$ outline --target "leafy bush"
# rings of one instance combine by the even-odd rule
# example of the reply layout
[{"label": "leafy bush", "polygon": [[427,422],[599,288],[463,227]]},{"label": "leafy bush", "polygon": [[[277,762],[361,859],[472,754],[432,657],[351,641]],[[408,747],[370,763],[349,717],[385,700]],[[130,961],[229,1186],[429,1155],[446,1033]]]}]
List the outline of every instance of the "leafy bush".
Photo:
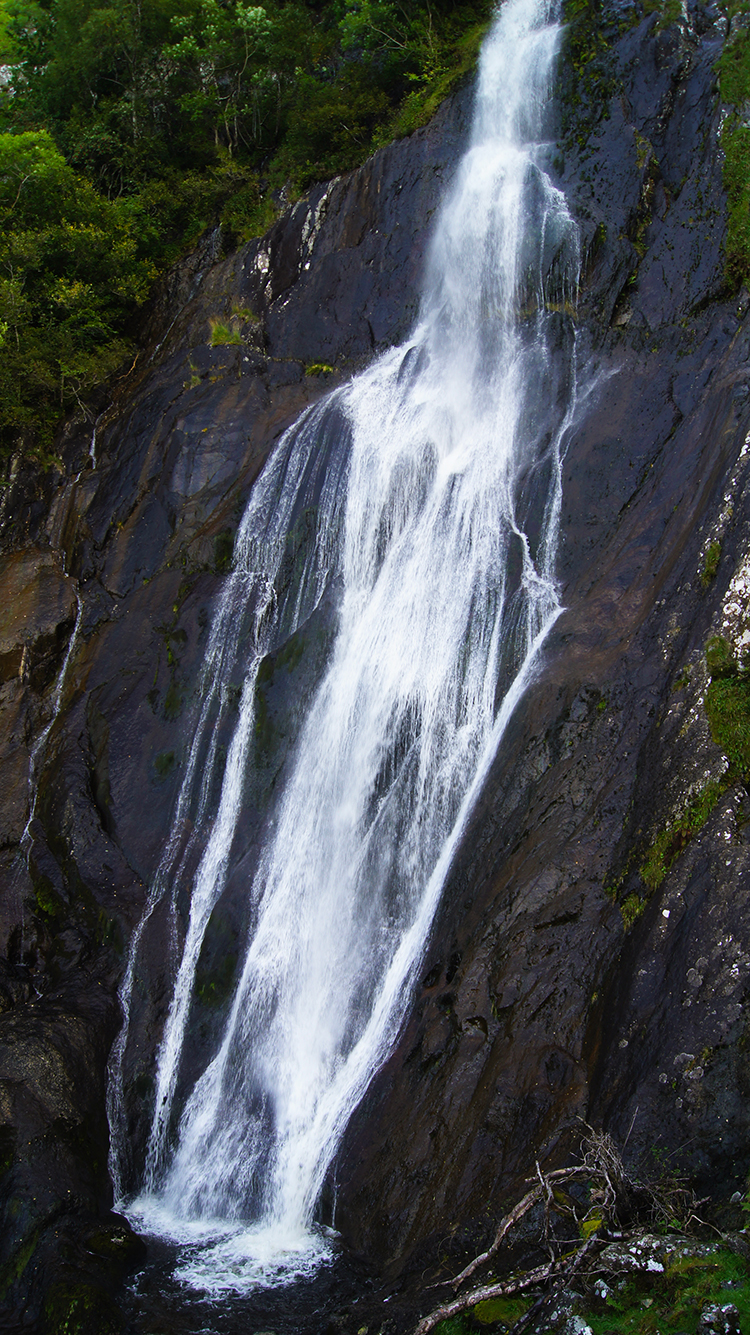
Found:
[{"label": "leafy bush", "polygon": [[56,419],[120,364],[131,349],[124,331],[128,317],[147,296],[155,271],[150,263],[139,256],[136,232],[128,201],[107,201],[65,162],[47,131],[0,135],[0,324],[3,345],[0,363],[0,450],[7,451],[23,433],[40,455],[49,447]]},{"label": "leafy bush", "polygon": [[274,220],[280,190],[287,200],[311,183],[360,164],[376,146],[425,122],[452,86],[473,66],[490,10],[489,0],[299,0],[267,0],[260,6],[237,0],[51,0],[0,0],[0,60],[7,63],[9,82],[0,89],[0,348],[0,452],[22,445],[45,458],[58,418],[129,355],[131,318],[156,276],[219,220],[226,245],[238,244],[264,232]]}]

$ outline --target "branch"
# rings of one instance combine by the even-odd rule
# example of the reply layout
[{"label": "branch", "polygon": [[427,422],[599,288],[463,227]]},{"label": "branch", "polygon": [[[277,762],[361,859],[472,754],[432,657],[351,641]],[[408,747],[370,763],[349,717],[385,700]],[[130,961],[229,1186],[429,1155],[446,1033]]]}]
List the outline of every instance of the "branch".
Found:
[{"label": "branch", "polygon": [[493,1241],[489,1249],[475,1258],[455,1278],[442,1282],[446,1285],[450,1284],[455,1291],[478,1269],[495,1255],[511,1228],[550,1190],[549,1182],[559,1182],[578,1178],[585,1179],[591,1174],[589,1168],[581,1165],[558,1169],[543,1174],[542,1184],[533,1187],[513,1208],[501,1221]]},{"label": "branch", "polygon": [[522,1332],[540,1312],[542,1308],[558,1295],[563,1288],[568,1284],[591,1250],[605,1239],[597,1235],[592,1235],[578,1252],[569,1268],[550,1292],[542,1295],[532,1305],[514,1324],[507,1335],[521,1335]]},{"label": "branch", "polygon": [[446,1282],[452,1286],[454,1291],[483,1264],[492,1258],[499,1248],[508,1232],[528,1211],[541,1197],[541,1190],[540,1186],[534,1186],[514,1207],[509,1214],[504,1217],[499,1226],[494,1239],[489,1249],[485,1252],[479,1255],[461,1272],[451,1280]]},{"label": "branch", "polygon": [[[581,1246],[567,1266],[560,1262],[550,1262],[527,1272],[521,1278],[483,1286],[433,1310],[430,1314],[422,1319],[414,1331],[414,1335],[426,1335],[440,1322],[458,1314],[488,1299],[511,1296],[553,1277],[559,1278],[562,1284],[567,1283],[592,1249],[601,1239],[595,1235]],[[544,1295],[543,1302],[550,1295]],[[527,1313],[524,1322],[531,1314]]]},{"label": "branch", "polygon": [[553,1263],[548,1263],[528,1272],[518,1280],[501,1282],[484,1286],[433,1310],[429,1315],[422,1319],[414,1331],[414,1335],[426,1335],[440,1322],[463,1311],[479,1302],[492,1298],[510,1296],[550,1277],[555,1268]]}]

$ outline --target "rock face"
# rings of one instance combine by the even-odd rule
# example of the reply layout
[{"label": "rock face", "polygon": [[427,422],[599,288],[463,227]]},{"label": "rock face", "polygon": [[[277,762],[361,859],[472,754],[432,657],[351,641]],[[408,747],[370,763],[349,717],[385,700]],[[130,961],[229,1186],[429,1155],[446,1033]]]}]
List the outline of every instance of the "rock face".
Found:
[{"label": "rock face", "polygon": [[[726,766],[704,714],[705,642],[718,631],[739,645],[747,623],[748,501],[747,301],[721,302],[723,213],[713,65],[721,48],[721,31],[702,13],[701,29],[661,32],[646,21],[619,43],[613,55],[623,92],[587,142],[584,161],[566,162],[565,181],[590,249],[580,302],[582,361],[593,373],[565,464],[561,576],[566,610],[555,629],[544,672],[518,711],[451,874],[408,1029],[350,1125],[338,1173],[337,1223],[363,1252],[397,1264],[423,1238],[480,1215],[541,1157],[563,1157],[578,1140],[579,1117],[605,1125],[646,1171],[663,1154],[718,1196],[743,1186],[748,1166],[748,1064],[743,1007],[750,965],[747,918],[748,866],[743,786],[728,789],[650,898],[639,871],[655,839]],[[720,543],[721,558],[715,578],[705,576],[707,550]]]},{"label": "rock face", "polygon": [[[742,1010],[750,976],[746,792],[729,785],[650,894],[640,872],[656,839],[727,766],[705,718],[705,640],[720,632],[739,648],[750,629],[749,303],[723,291],[722,248],[725,221],[714,66],[725,34],[721,16],[697,5],[680,24],[660,30],[654,14],[612,39],[606,112],[568,139],[559,177],[581,226],[585,260],[578,315],[582,394],[565,466],[560,576],[565,606],[537,681],[518,709],[453,866],[406,1031],[348,1128],[337,1166],[337,1223],[350,1247],[382,1266],[397,1267],[430,1236],[495,1212],[536,1158],[566,1156],[582,1117],[608,1127],[636,1161],[669,1154],[720,1195],[743,1185],[750,1158],[750,1065]],[[17,469],[4,495],[0,581],[1,912],[0,1057],[0,1296],[11,1324],[56,1331],[71,1314],[93,1313],[99,1330],[120,1328],[107,1294],[139,1248],[115,1215],[106,1167],[105,1063],[118,1023],[116,995],[129,939],[163,848],[187,746],[186,727],[208,626],[245,498],[275,439],[299,412],[376,352],[404,336],[415,314],[431,216],[457,160],[471,105],[468,91],[446,106],[431,126],[301,201],[261,240],[222,260],[214,237],[166,283],[144,335],[146,350],[91,423],[71,422],[61,444],[66,473],[37,480]],[[133,1072],[129,1111],[136,1148],[148,1110],[149,1084]],[[154,994],[141,1020],[145,1052],[153,1051],[167,998]],[[215,344],[211,320],[233,327],[237,342]]]}]

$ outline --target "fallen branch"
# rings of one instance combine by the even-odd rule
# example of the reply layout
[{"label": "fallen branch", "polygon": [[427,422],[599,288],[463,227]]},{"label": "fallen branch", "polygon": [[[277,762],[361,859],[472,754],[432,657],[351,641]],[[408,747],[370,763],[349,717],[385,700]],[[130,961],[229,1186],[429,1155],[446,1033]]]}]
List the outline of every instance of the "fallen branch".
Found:
[{"label": "fallen branch", "polygon": [[541,1197],[541,1189],[537,1186],[525,1195],[502,1221],[499,1226],[492,1244],[488,1250],[474,1258],[470,1264],[461,1272],[451,1280],[445,1281],[456,1290],[480,1267],[492,1258],[499,1248],[508,1232],[533,1206]]},{"label": "fallen branch", "polygon": [[483,1286],[433,1310],[429,1315],[422,1319],[415,1330],[414,1335],[426,1335],[438,1323],[465,1310],[479,1302],[492,1298],[511,1296],[550,1277],[555,1268],[554,1263],[548,1263],[528,1272],[518,1280],[501,1282]]},{"label": "fallen branch", "polygon": [[[552,1278],[557,1278],[561,1287],[565,1285],[600,1239],[593,1235],[578,1251],[573,1258],[549,1263],[535,1268],[517,1278],[483,1286],[434,1309],[430,1314],[422,1319],[414,1331],[414,1335],[426,1335],[440,1322],[463,1312],[479,1303],[489,1299],[512,1296]],[[550,1295],[544,1295],[543,1302]],[[526,1313],[524,1323],[530,1314]]]},{"label": "fallen branch", "polygon": [[[553,1186],[564,1182],[585,1184],[590,1207],[581,1222],[574,1202],[564,1208],[565,1213],[571,1213],[581,1231],[590,1235],[576,1253],[572,1263],[554,1259],[516,1278],[485,1285],[438,1307],[418,1325],[414,1335],[425,1335],[438,1323],[488,1298],[507,1297],[554,1278],[564,1284],[606,1234],[604,1229],[619,1228],[636,1212],[655,1221],[668,1222],[675,1218],[702,1223],[695,1211],[703,1203],[679,1181],[668,1184],[641,1184],[630,1178],[617,1146],[607,1133],[595,1130],[584,1123],[586,1134],[581,1145],[581,1162],[573,1166],[544,1172],[537,1160],[535,1177],[527,1180],[531,1187],[501,1220],[490,1247],[476,1257],[455,1277],[432,1287],[452,1287],[455,1295],[464,1283],[495,1256],[511,1231],[533,1207],[544,1202],[544,1221],[537,1244],[550,1246],[550,1213],[552,1209],[564,1210],[555,1200]],[[521,1332],[528,1318],[528,1314],[514,1328]],[[543,1304],[549,1295],[538,1300]]]},{"label": "fallen branch", "polygon": [[577,1270],[581,1268],[583,1262],[593,1249],[606,1239],[599,1235],[592,1235],[578,1252],[568,1270],[559,1279],[551,1291],[541,1296],[532,1305],[513,1325],[507,1335],[522,1335],[523,1330],[536,1318],[544,1307],[553,1300],[570,1281]]},{"label": "fallen branch", "polygon": [[[498,1227],[494,1240],[488,1250],[474,1258],[460,1273],[451,1280],[446,1280],[445,1285],[449,1284],[456,1290],[478,1269],[495,1255],[510,1230],[543,1196],[543,1189],[541,1185],[537,1185],[524,1196],[503,1219]],[[554,1170],[543,1176],[547,1183],[585,1177],[590,1174],[581,1166]]]}]

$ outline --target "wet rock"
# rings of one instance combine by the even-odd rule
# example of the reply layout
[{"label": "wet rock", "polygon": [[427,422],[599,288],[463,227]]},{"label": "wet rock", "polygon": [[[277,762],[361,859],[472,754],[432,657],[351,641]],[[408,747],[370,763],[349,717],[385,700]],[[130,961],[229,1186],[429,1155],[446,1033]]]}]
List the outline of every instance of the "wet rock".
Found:
[{"label": "wet rock", "polygon": [[672,1266],[689,1258],[706,1259],[716,1251],[715,1245],[677,1235],[654,1235],[643,1233],[623,1240],[609,1243],[601,1251],[599,1261],[603,1270],[609,1275],[616,1276],[636,1273],[662,1275]]},{"label": "wet rock", "polygon": [[[585,364],[598,370],[566,454],[560,568],[566,609],[550,639],[547,669],[512,721],[447,883],[423,971],[434,986],[421,988],[397,1049],[375,1080],[347,1130],[337,1168],[337,1222],[353,1245],[398,1267],[412,1246],[458,1219],[480,1218],[487,1201],[506,1201],[532,1166],[529,1149],[560,1163],[577,1145],[576,1117],[603,1122],[640,1162],[657,1146],[713,1191],[731,1193],[747,1170],[750,1135],[741,1005],[748,948],[744,846],[735,836],[729,795],[651,898],[639,870],[657,833],[725,763],[711,737],[702,704],[701,655],[733,567],[740,566],[748,544],[745,440],[750,420],[731,390],[750,350],[744,315],[719,301],[724,208],[716,148],[715,39],[695,35],[689,62],[647,22],[629,32],[614,54],[627,91],[586,144],[586,167],[569,154],[564,173],[586,231],[602,220],[606,237],[583,280],[581,335]],[[687,174],[711,204],[694,266],[695,214],[690,235],[680,208],[657,206],[628,263],[629,324],[613,323],[629,235],[642,226],[642,141],[647,139],[668,184]],[[488,1025],[481,1048],[462,1034],[437,1045],[438,1003],[450,958],[459,961],[450,984],[452,1013],[481,1013]],[[699,580],[704,544],[719,522],[729,567],[707,594]],[[687,287],[661,255],[669,252],[692,270]],[[645,911],[631,923],[619,908],[630,893]],[[680,695],[672,685],[689,662],[694,686]],[[689,1070],[674,1065],[681,1051],[694,1054]],[[472,998],[480,978],[486,991],[483,1009]],[[392,1131],[407,1120],[413,1133],[404,1141]],[[649,97],[637,89],[653,63]],[[711,989],[714,967],[726,983]]]},{"label": "wet rock", "polygon": [[720,1305],[711,1303],[705,1305],[701,1313],[698,1328],[699,1335],[741,1335],[740,1319],[737,1307],[730,1303]]},{"label": "wet rock", "polygon": [[0,682],[5,683],[15,678],[30,679],[36,690],[43,689],[53,679],[71,632],[76,612],[76,601],[73,581],[66,576],[58,553],[32,549],[10,554],[0,562]]}]

